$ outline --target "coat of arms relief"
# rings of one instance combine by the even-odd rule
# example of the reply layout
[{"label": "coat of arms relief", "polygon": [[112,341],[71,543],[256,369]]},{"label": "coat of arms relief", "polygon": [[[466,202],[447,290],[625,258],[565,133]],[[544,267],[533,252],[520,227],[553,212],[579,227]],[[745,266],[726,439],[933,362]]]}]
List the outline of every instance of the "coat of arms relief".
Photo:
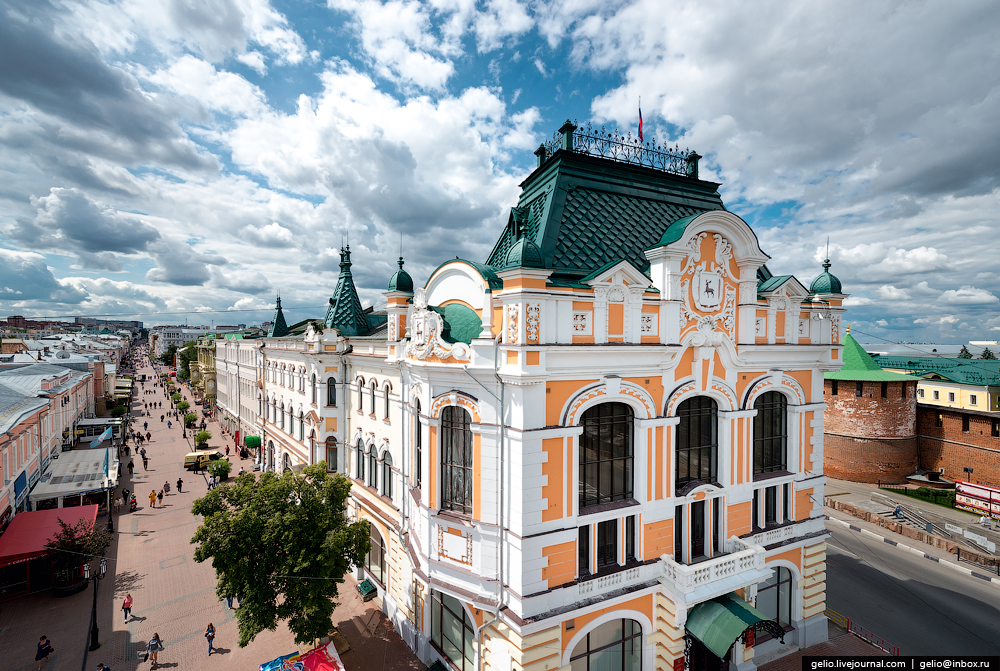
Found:
[{"label": "coat of arms relief", "polygon": [[425,359],[432,355],[442,359],[452,358],[462,361],[468,361],[470,357],[469,347],[463,343],[449,343],[441,337],[444,329],[444,322],[442,316],[428,307],[426,292],[423,288],[416,288],[413,300],[412,316],[409,321],[409,330],[410,340],[406,350],[407,354],[417,359]]},{"label": "coat of arms relief", "polygon": [[[692,345],[718,347],[728,335],[735,331],[736,321],[736,302],[739,279],[733,275],[730,263],[733,257],[732,245],[725,237],[717,233],[702,232],[694,236],[687,244],[688,253],[681,274],[681,291],[683,298],[682,314],[688,322],[688,327],[694,326],[695,332],[692,336]],[[714,242],[714,254],[706,254],[704,241],[710,234]]]}]

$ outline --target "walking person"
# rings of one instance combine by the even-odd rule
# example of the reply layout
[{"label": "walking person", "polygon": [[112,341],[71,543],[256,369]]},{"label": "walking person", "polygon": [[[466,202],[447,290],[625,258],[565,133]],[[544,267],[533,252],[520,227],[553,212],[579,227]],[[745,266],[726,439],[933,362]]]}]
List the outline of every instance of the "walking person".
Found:
[{"label": "walking person", "polygon": [[156,497],[157,499],[158,504],[162,507],[162,502],[164,494],[162,490],[158,492]]},{"label": "walking person", "polygon": [[129,464],[128,462],[127,468],[129,475],[132,476],[134,471],[134,463],[132,459],[130,459]]},{"label": "walking person", "polygon": [[114,503],[114,511],[117,515],[118,514],[120,513],[120,509],[122,504],[122,500],[121,496],[116,496]]},{"label": "walking person", "polygon": [[208,655],[210,656],[213,651],[213,643],[215,635],[215,629],[213,623],[209,623],[204,635],[208,642]]},{"label": "walking person", "polygon": [[43,635],[37,645],[37,650],[35,659],[38,663],[38,669],[41,669],[41,663],[43,659],[47,662],[49,656],[54,650],[49,640]]},{"label": "walking person", "polygon": [[152,669],[157,669],[157,659],[159,651],[163,650],[163,645],[158,633],[154,633],[152,638],[148,641],[147,648],[148,655],[152,662]]},{"label": "walking person", "polygon": [[165,481],[162,491],[163,491],[166,496],[170,493],[170,485],[168,481]]},{"label": "walking person", "polygon": [[122,604],[121,609],[124,613],[124,621],[126,625],[131,617],[131,613],[133,600],[130,593],[127,593],[125,598]]},{"label": "walking person", "polygon": [[155,508],[156,498],[156,492],[152,489],[149,495],[150,504],[151,508]]},{"label": "walking person", "polygon": [[178,478],[177,483],[177,488],[179,493],[183,492],[182,491],[182,488],[183,480],[180,478]]},{"label": "walking person", "polygon": [[144,471],[147,471],[148,469],[148,460],[144,455],[143,458],[143,463]]}]

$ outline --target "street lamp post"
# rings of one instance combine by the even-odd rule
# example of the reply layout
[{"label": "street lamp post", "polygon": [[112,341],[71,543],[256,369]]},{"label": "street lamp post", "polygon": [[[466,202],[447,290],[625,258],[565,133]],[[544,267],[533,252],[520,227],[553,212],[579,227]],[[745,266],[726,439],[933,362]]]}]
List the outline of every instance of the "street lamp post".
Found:
[{"label": "street lamp post", "polygon": [[99,568],[91,577],[90,564],[84,564],[84,575],[85,579],[92,579],[94,585],[93,594],[94,592],[92,612],[91,635],[91,642],[89,647],[89,651],[95,651],[100,648],[99,635],[96,607],[97,602],[98,584],[101,579],[105,576],[107,568],[106,558],[102,557],[100,563]]}]

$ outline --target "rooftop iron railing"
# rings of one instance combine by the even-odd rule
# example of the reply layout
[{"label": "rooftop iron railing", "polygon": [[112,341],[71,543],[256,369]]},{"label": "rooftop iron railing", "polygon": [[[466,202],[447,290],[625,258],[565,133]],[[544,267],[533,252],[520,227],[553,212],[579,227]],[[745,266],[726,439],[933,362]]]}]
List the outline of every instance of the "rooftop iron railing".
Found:
[{"label": "rooftop iron railing", "polygon": [[629,133],[622,134],[616,129],[609,131],[604,127],[597,128],[589,123],[583,128],[567,120],[550,141],[543,142],[535,152],[538,167],[557,151],[562,150],[604,158],[623,163],[642,166],[674,174],[698,179],[698,162],[702,157],[692,150],[658,144],[654,138],[642,139]]}]

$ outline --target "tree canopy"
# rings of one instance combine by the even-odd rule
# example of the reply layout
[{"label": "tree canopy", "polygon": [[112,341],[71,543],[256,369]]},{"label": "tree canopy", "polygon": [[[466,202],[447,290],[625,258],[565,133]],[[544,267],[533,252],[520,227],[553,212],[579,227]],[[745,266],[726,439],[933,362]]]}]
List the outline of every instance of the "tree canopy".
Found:
[{"label": "tree canopy", "polygon": [[961,359],[972,359],[973,357],[971,353],[964,344],[961,350],[957,357]]},{"label": "tree canopy", "polygon": [[178,349],[176,344],[170,344],[160,357],[159,357],[162,364],[169,366],[174,366],[174,357]]},{"label": "tree canopy", "polygon": [[986,360],[995,360],[997,357],[987,346],[983,351],[980,358]]},{"label": "tree canopy", "polygon": [[45,543],[45,547],[52,553],[54,564],[54,571],[60,580],[68,581],[78,567],[102,555],[112,541],[112,535],[105,528],[85,519],[81,519],[74,525],[67,524],[62,518],[58,518],[59,530]]},{"label": "tree canopy", "polygon": [[298,644],[305,644],[329,634],[339,586],[350,566],[361,566],[370,546],[368,522],[349,522],[345,513],[351,482],[337,473],[327,473],[325,462],[304,468],[303,473],[261,474],[243,473],[232,484],[214,489],[193,503],[192,512],[204,518],[190,542],[198,544],[193,557],[199,563],[210,559],[216,571],[218,597],[239,596],[240,608],[236,611],[240,647],[244,647],[262,631],[275,629],[279,621],[286,621]]}]

